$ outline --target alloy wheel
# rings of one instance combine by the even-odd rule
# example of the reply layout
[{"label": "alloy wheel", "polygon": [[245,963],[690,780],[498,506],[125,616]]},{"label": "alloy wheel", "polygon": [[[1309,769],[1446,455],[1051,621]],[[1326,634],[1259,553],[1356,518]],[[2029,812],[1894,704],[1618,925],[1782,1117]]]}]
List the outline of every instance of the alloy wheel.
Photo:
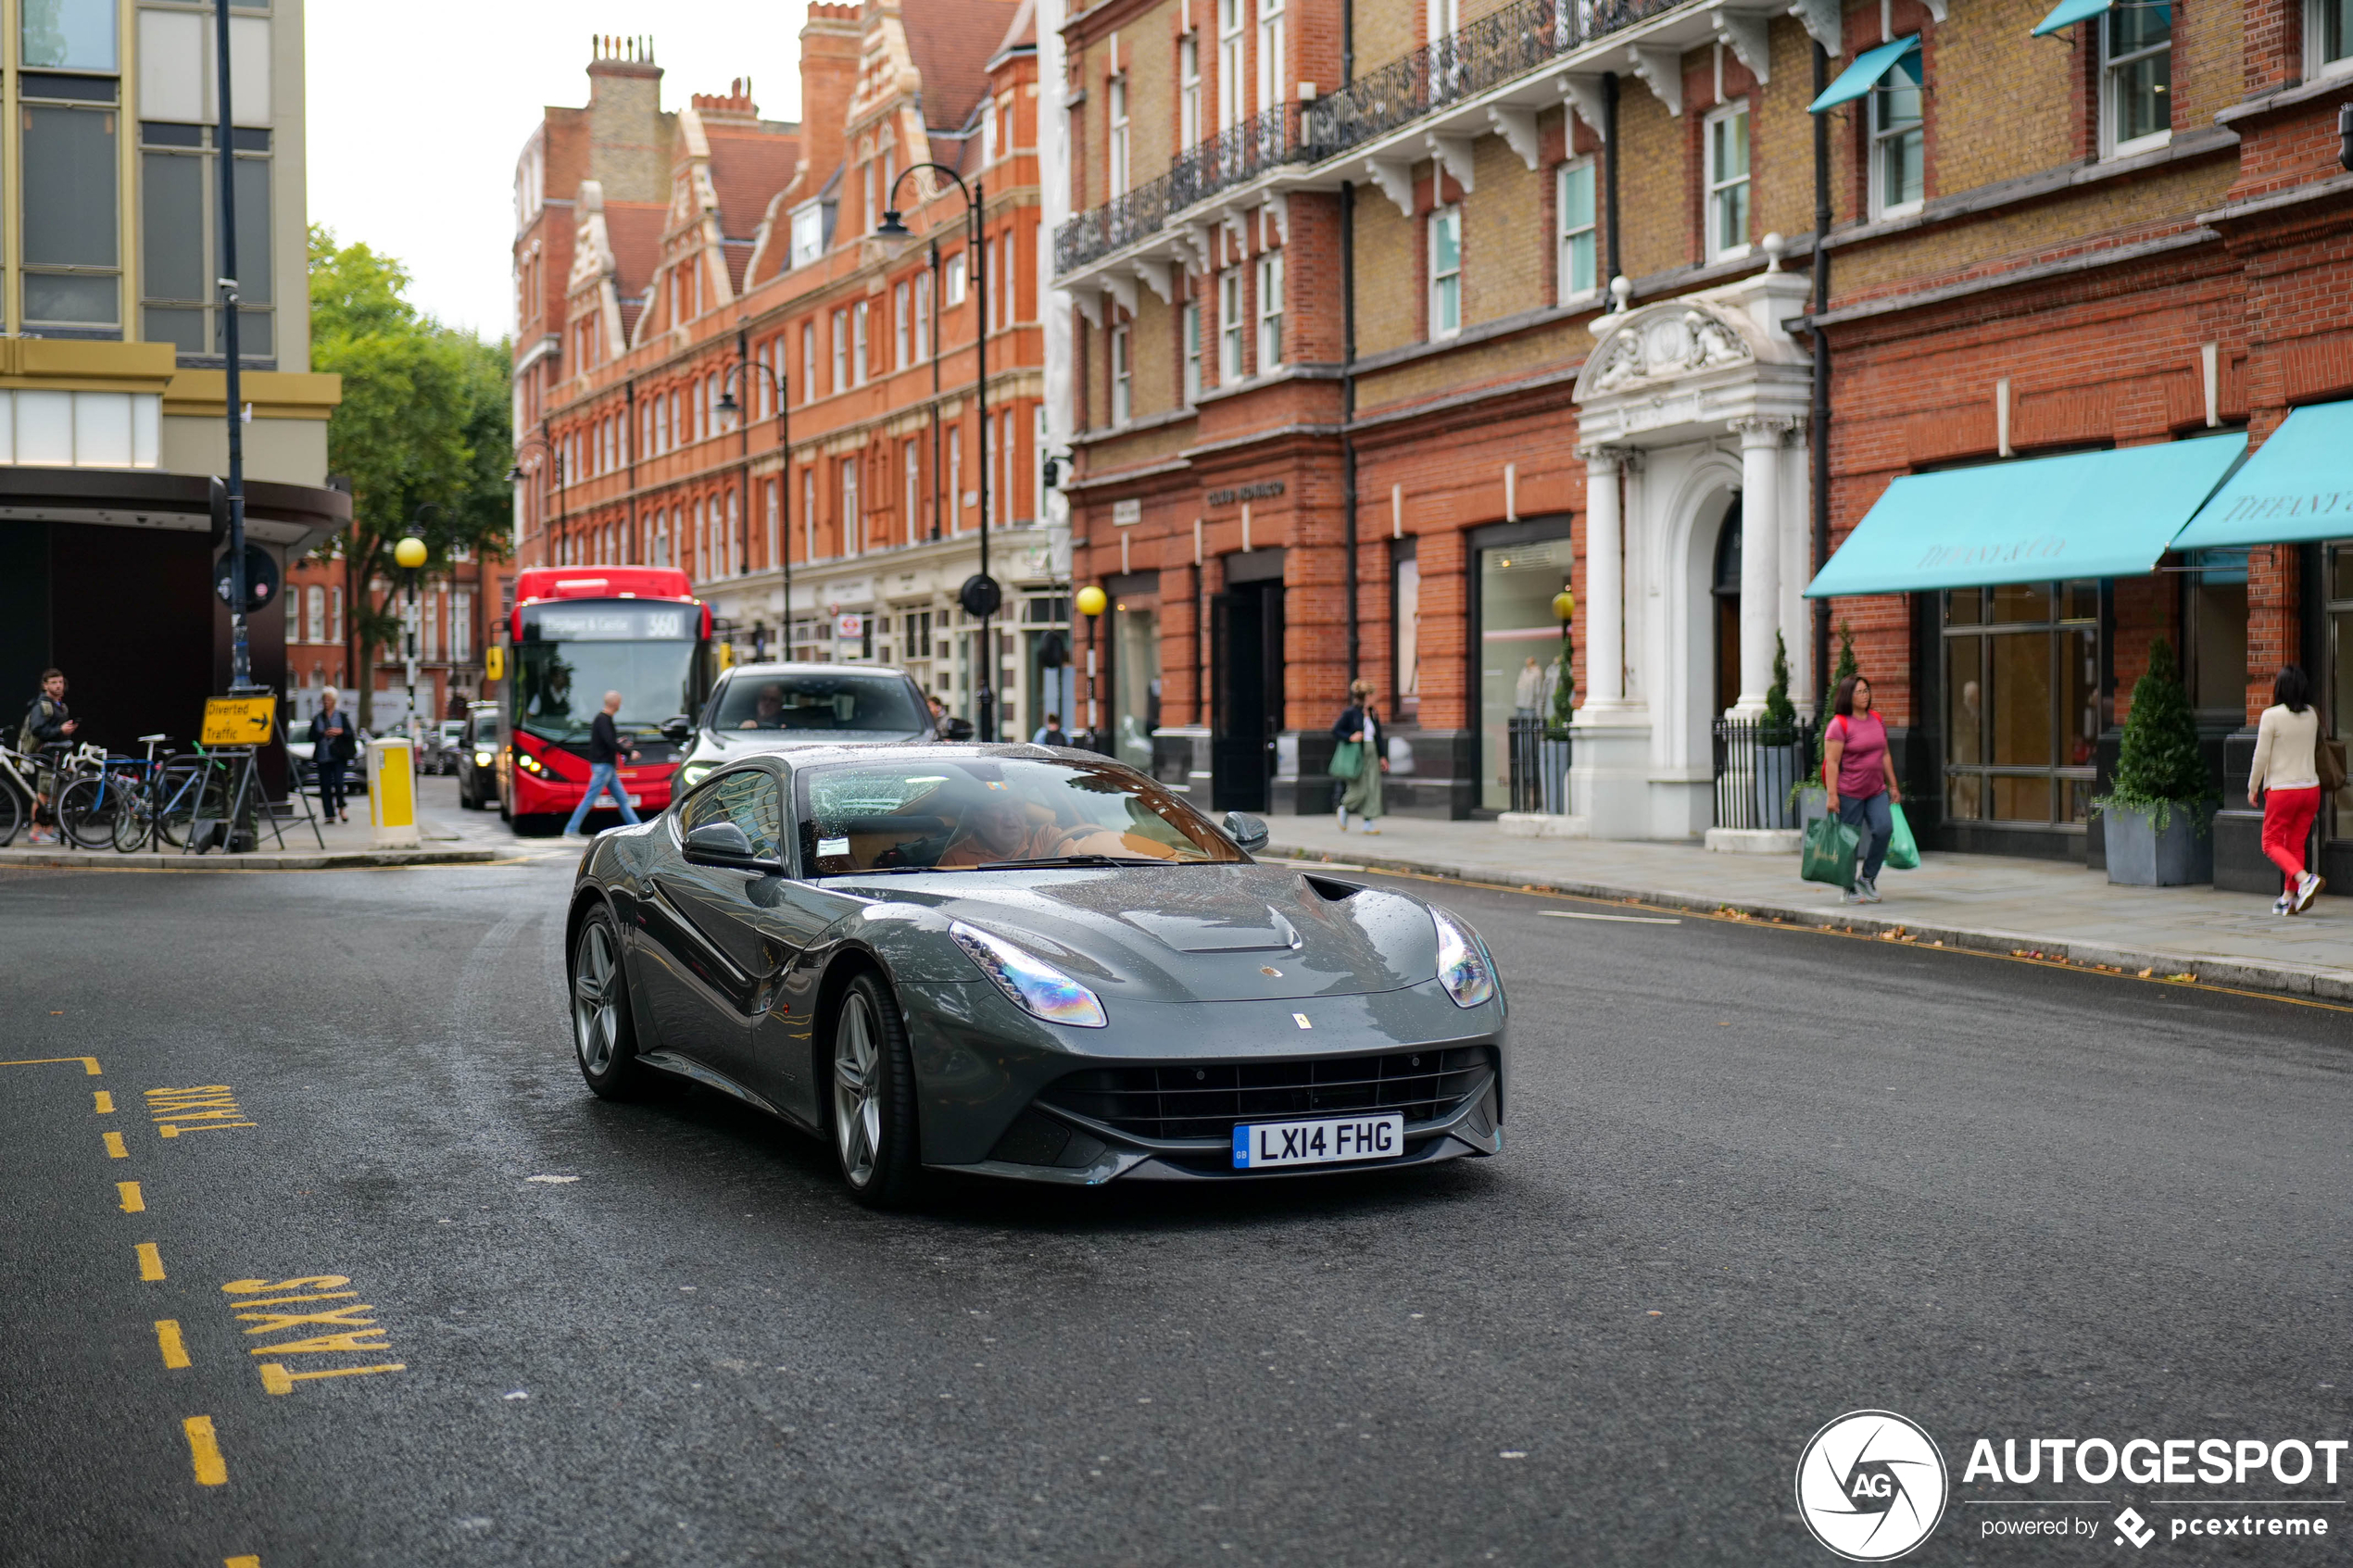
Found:
[{"label": "alloy wheel", "polygon": [[618,1044],[620,1022],[615,982],[616,963],[611,935],[603,921],[594,921],[585,930],[576,954],[573,997],[576,1045],[583,1065],[590,1074],[600,1077],[611,1069]]},{"label": "alloy wheel", "polygon": [[852,1186],[865,1187],[874,1178],[881,1135],[881,1065],[877,1025],[868,1000],[861,991],[853,988],[845,998],[836,1041],[834,1102],[837,1140],[843,1169]]}]

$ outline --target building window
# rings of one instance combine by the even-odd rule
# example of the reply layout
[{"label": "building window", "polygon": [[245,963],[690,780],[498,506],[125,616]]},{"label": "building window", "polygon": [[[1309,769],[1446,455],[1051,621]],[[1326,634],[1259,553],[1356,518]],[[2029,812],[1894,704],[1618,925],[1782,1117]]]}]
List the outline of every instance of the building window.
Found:
[{"label": "building window", "polygon": [[1743,256],[1748,248],[1750,191],[1749,118],[1745,101],[1717,110],[1705,121],[1706,253],[1709,260]]},{"label": "building window", "polygon": [[[225,332],[213,286],[219,247],[212,128],[147,120],[139,126],[142,273],[141,330],[145,341],[171,343],[183,357],[225,353]],[[273,358],[271,132],[240,128],[233,132],[240,280],[240,356],[246,360]],[[111,312],[115,282],[78,265],[48,276],[88,279],[76,286],[103,296],[87,302]],[[29,146],[26,169],[27,261],[31,264],[38,237],[31,227],[37,168]],[[36,295],[57,286],[27,274],[27,314],[32,314]],[[29,138],[42,110],[28,108],[25,128]],[[112,190],[112,173],[105,171],[92,189]],[[83,213],[84,224],[100,219],[110,228],[112,214]]]},{"label": "building window", "polygon": [[921,468],[919,445],[915,440],[902,442],[902,505],[904,520],[904,536],[909,545],[915,543],[919,535]]},{"label": "building window", "polygon": [[1280,251],[1263,256],[1258,262],[1257,285],[1258,329],[1257,345],[1257,368],[1262,374],[1282,364],[1282,336],[1284,314],[1284,257]]},{"label": "building window", "polygon": [[1107,150],[1107,178],[1109,182],[1109,195],[1115,198],[1126,194],[1129,188],[1129,122],[1126,77],[1123,74],[1111,77],[1107,85],[1109,132]]},{"label": "building window", "polygon": [[852,311],[853,326],[851,351],[851,367],[852,385],[863,385],[868,379],[870,302],[862,300],[857,302]]},{"label": "building window", "polygon": [[801,510],[804,536],[803,560],[816,560],[815,541],[817,490],[815,468],[811,466],[801,469]]},{"label": "building window", "polygon": [[813,202],[795,210],[790,220],[790,266],[797,269],[818,259],[823,252],[823,212],[820,205]]},{"label": "building window", "polygon": [[1027,514],[1020,504],[1024,498],[1018,491],[1013,479],[1017,471],[1019,450],[1014,409],[1005,409],[1000,412],[999,420],[999,453],[1000,473],[998,491],[1001,498],[998,516],[1017,521]]},{"label": "building window", "polygon": [[1257,53],[1259,109],[1264,112],[1282,103],[1289,96],[1285,88],[1284,9],[1283,0],[1259,0]]},{"label": "building window", "polygon": [[472,636],[472,596],[471,590],[460,588],[454,591],[452,597],[450,635],[452,661],[460,664],[471,663],[473,658]]},{"label": "building window", "polygon": [[1556,178],[1556,208],[1559,241],[1557,299],[1564,303],[1597,293],[1599,285],[1597,268],[1595,180],[1593,162],[1589,158],[1560,166]]},{"label": "building window", "polygon": [[[1179,95],[1180,147],[1189,148],[1202,141],[1200,58],[1198,34],[1189,32],[1179,42]],[[2353,4],[2353,0],[2340,0],[2340,4]]]},{"label": "building window", "polygon": [[[73,336],[120,336],[117,132],[119,111],[110,105],[27,105],[20,111],[23,314],[29,325],[61,327]],[[67,29],[53,27],[56,53],[71,53]],[[29,7],[25,29],[29,44],[40,26],[30,12],[53,7]],[[48,91],[32,78],[19,78],[28,96]],[[114,82],[94,83],[113,98]],[[105,34],[111,54],[111,17]]]},{"label": "building window", "polygon": [[945,260],[944,306],[951,307],[963,304],[967,290],[967,261],[965,252],[959,250]]},{"label": "building window", "polygon": [[2104,131],[2109,157],[2124,157],[2163,145],[2170,136],[2171,34],[2171,5],[2165,0],[2141,0],[2110,8],[2100,17],[2105,107]]},{"label": "building window", "polygon": [[860,458],[853,456],[842,459],[840,464],[841,508],[844,556],[854,556],[862,553],[864,546],[863,516],[860,495],[859,477]]},{"label": "building window", "polygon": [[912,286],[906,281],[896,285],[893,295],[894,337],[895,353],[894,369],[906,370],[912,361],[912,323],[911,318]]},{"label": "building window", "polygon": [[340,644],[343,640],[343,588],[338,585],[329,587],[325,641],[331,644]]},{"label": "building window", "polygon": [[1202,309],[1198,300],[1187,301],[1182,309],[1181,320],[1183,374],[1183,401],[1189,408],[1196,403],[1202,391]]},{"label": "building window", "polygon": [[918,274],[914,282],[914,337],[913,353],[917,362],[927,360],[932,353],[932,278],[929,271]]},{"label": "building window", "polygon": [[1394,718],[1400,723],[1417,723],[1419,706],[1419,621],[1421,614],[1417,558],[1411,539],[1394,547],[1401,552],[1393,566],[1393,624],[1395,628]]},{"label": "building window", "polygon": [[1218,72],[1219,128],[1229,129],[1244,119],[1245,52],[1243,27],[1243,0],[1217,0],[1219,33]]},{"label": "building window", "polygon": [[316,644],[324,641],[325,591],[322,586],[312,585],[304,591],[304,612],[301,622],[301,634],[294,640]]},{"label": "building window", "polygon": [[802,323],[800,331],[800,374],[802,384],[802,399],[805,404],[815,397],[815,378],[817,357],[815,325],[813,320]]},{"label": "building window", "polygon": [[1874,217],[1900,216],[1919,209],[1924,195],[1923,56],[1917,47],[1893,63],[1871,94],[1871,200]]},{"label": "building window", "polygon": [[980,498],[984,520],[991,526],[1000,526],[1005,501],[1003,487],[996,476],[999,445],[994,423],[985,418],[980,420],[981,450],[980,454],[981,480],[984,493]]},{"label": "building window", "polygon": [[984,240],[983,252],[984,282],[986,288],[986,319],[988,329],[993,331],[999,328],[1003,313],[1002,292],[1000,280],[1000,244],[994,237]]},{"label": "building window", "polygon": [[2100,731],[2096,583],[2081,580],[1951,591],[1944,596],[1945,820],[2047,825],[2087,822],[2095,782],[2095,747]]},{"label": "building window", "polygon": [[1242,281],[1240,268],[1227,268],[1218,274],[1220,346],[1219,371],[1220,384],[1231,384],[1242,379],[1244,323],[1242,303]]},{"label": "building window", "polygon": [[2186,645],[2187,684],[2193,705],[2234,730],[2243,720],[2247,681],[2248,553],[2246,547],[2201,549],[2193,554],[2189,577],[2188,622],[2182,641]]},{"label": "building window", "polygon": [[49,0],[24,6],[20,39],[22,64],[78,70],[112,71],[118,69],[117,11],[110,0]]},{"label": "building window", "polygon": [[949,484],[948,488],[949,529],[950,533],[962,533],[963,527],[963,483],[962,424],[949,430],[948,441]]},{"label": "building window", "polygon": [[1449,206],[1433,212],[1428,220],[1429,246],[1429,286],[1428,335],[1432,340],[1454,336],[1461,329],[1461,208]]},{"label": "building window", "polygon": [[2308,79],[2353,69],[2353,0],[2308,0],[2305,31]]},{"label": "building window", "polygon": [[837,309],[832,315],[832,371],[831,389],[837,393],[849,386],[849,333],[848,312]]},{"label": "building window", "polygon": [[1111,332],[1111,416],[1114,426],[1125,426],[1129,420],[1132,410],[1132,391],[1131,323],[1121,320],[1113,326]]},{"label": "building window", "polygon": [[1482,784],[1479,805],[1494,809],[1510,809],[1511,721],[1523,708],[1549,713],[1560,645],[1560,624],[1552,608],[1553,599],[1570,580],[1572,550],[1568,537],[1478,549],[1477,646]]}]

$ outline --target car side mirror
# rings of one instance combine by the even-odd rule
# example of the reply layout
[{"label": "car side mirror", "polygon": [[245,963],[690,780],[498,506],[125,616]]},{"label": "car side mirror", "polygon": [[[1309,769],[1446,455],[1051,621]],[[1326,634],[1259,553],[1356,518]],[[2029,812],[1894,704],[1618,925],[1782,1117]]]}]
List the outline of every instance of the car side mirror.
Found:
[{"label": "car side mirror", "polygon": [[1254,853],[1264,848],[1269,841],[1270,830],[1264,820],[1251,813],[1236,810],[1227,813],[1223,825],[1224,830],[1244,852]]},{"label": "car side mirror", "polygon": [[781,874],[781,863],[760,858],[742,828],[733,822],[718,822],[695,828],[686,835],[683,847],[684,859],[693,864]]},{"label": "car side mirror", "polygon": [[946,739],[950,742],[960,743],[972,741],[976,732],[973,721],[961,717],[951,717],[947,720],[945,727]]},{"label": "car side mirror", "polygon": [[678,715],[664,721],[660,726],[660,733],[672,743],[682,746],[686,745],[691,740],[693,729],[692,720],[684,715]]}]

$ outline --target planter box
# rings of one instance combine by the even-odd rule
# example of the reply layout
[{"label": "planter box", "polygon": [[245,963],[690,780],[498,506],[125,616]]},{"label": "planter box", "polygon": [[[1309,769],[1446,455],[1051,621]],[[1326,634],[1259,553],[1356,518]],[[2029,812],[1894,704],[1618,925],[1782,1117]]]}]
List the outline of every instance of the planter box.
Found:
[{"label": "planter box", "polygon": [[2116,806],[2102,808],[2108,882],[2113,884],[2156,886],[2203,884],[2213,881],[2214,852],[2211,804],[2183,805],[2171,806],[2163,830],[2156,827],[2156,809]]},{"label": "planter box", "polygon": [[1760,746],[1756,749],[1756,774],[1757,826],[1769,830],[1787,830],[1795,827],[1795,807],[1791,793],[1806,771],[1803,748],[1797,744]]}]

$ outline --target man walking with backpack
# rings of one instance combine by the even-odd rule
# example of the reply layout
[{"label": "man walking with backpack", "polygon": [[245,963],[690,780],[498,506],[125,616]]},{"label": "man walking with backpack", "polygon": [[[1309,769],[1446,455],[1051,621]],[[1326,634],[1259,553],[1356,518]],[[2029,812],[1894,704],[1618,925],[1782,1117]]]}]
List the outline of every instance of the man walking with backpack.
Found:
[{"label": "man walking with backpack", "polygon": [[38,762],[34,819],[28,842],[34,844],[57,844],[59,840],[54,822],[45,831],[41,824],[43,814],[50,810],[51,797],[55,792],[58,756],[79,726],[71,717],[64,697],[68,684],[61,671],[51,667],[43,673],[41,689],[30,706],[19,735],[18,750]]}]

